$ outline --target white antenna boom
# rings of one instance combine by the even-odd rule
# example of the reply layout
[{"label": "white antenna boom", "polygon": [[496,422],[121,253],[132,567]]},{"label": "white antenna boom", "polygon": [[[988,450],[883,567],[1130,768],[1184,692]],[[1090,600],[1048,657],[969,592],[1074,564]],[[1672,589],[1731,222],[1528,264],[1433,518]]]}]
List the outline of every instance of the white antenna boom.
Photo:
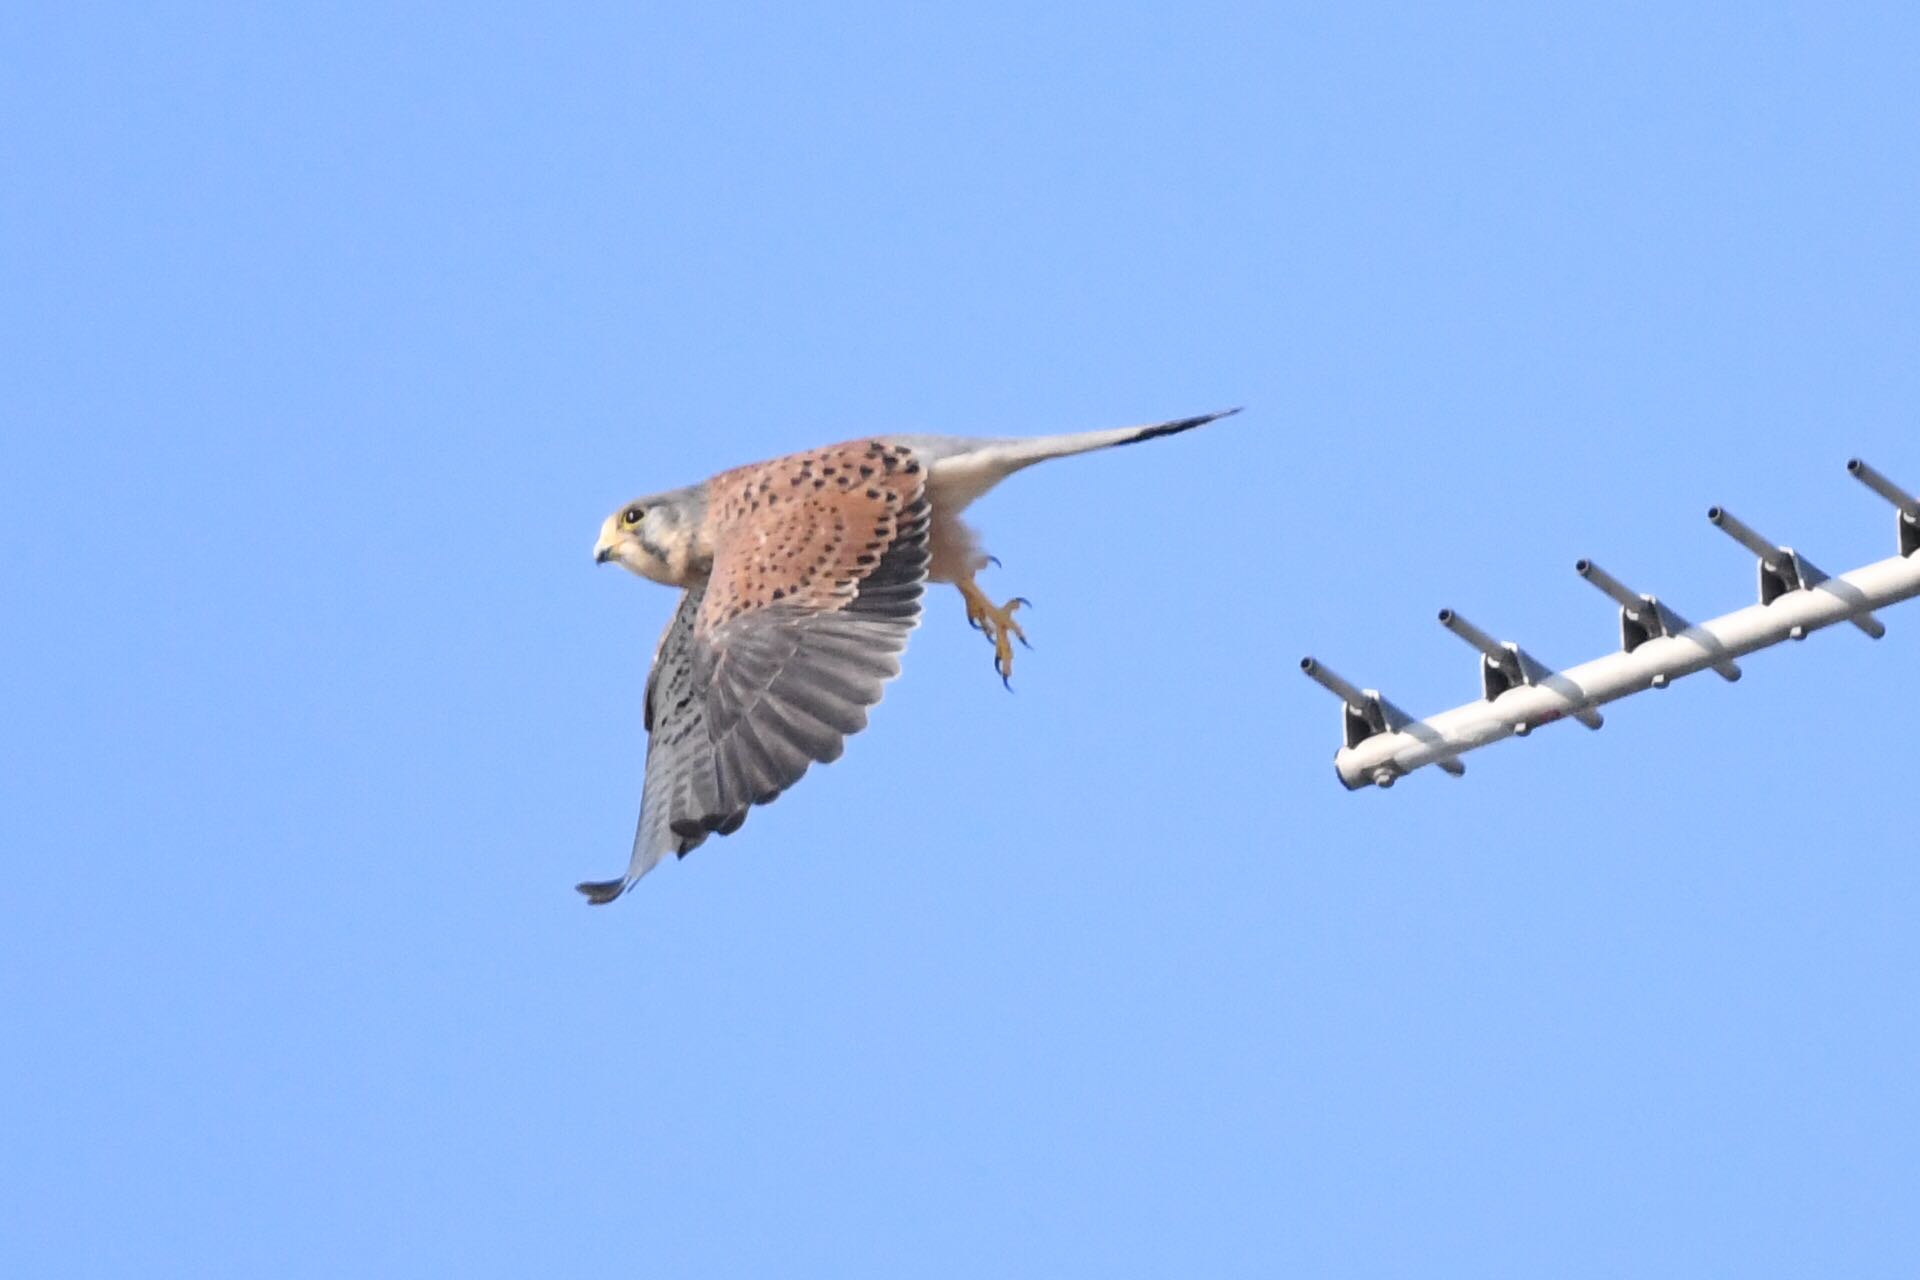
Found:
[{"label": "white antenna boom", "polygon": [[1374,690],[1357,688],[1309,656],[1301,660],[1302,671],[1342,701],[1343,745],[1334,758],[1339,779],[1347,788],[1389,787],[1399,778],[1430,763],[1457,777],[1464,773],[1461,754],[1569,716],[1596,730],[1603,726],[1599,706],[1709,668],[1731,682],[1742,676],[1735,658],[1845,621],[1876,640],[1886,633],[1873,611],[1920,595],[1920,500],[1857,458],[1846,469],[1897,509],[1898,555],[1835,577],[1827,575],[1794,549],[1769,541],[1721,507],[1709,508],[1707,519],[1754,554],[1758,562],[1759,603],[1695,626],[1654,597],[1634,592],[1589,559],[1577,561],[1576,572],[1619,604],[1621,650],[1575,667],[1555,672],[1512,641],[1499,641],[1450,609],[1440,610],[1440,623],[1479,652],[1482,699],[1416,722]]}]

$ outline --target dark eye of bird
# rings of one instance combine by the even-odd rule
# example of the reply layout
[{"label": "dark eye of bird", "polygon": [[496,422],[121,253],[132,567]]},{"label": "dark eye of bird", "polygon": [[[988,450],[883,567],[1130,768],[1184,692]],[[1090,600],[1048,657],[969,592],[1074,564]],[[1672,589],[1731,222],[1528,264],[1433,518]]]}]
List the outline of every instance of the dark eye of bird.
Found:
[{"label": "dark eye of bird", "polygon": [[623,517],[626,524],[631,525],[639,523],[642,518],[644,513],[641,509],[634,507],[626,510]]}]

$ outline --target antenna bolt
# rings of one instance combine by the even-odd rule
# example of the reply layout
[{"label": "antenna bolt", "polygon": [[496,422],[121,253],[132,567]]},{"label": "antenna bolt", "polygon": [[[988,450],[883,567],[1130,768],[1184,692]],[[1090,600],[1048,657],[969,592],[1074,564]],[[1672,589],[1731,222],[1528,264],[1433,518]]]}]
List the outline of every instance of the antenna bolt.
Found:
[{"label": "antenna bolt", "polygon": [[1389,767],[1383,766],[1374,772],[1373,780],[1378,787],[1384,790],[1391,788],[1395,781],[1397,774]]},{"label": "antenna bolt", "polygon": [[1654,674],[1650,682],[1652,688],[1659,689],[1663,689],[1667,688],[1670,682],[1668,675],[1664,673]]},{"label": "antenna bolt", "polygon": [[1524,721],[1514,723],[1512,731],[1516,737],[1526,737],[1531,731],[1532,726]]},{"label": "antenna bolt", "polygon": [[1797,625],[1790,629],[1789,633],[1789,638],[1795,641],[1803,641],[1807,636],[1807,632],[1805,626]]}]

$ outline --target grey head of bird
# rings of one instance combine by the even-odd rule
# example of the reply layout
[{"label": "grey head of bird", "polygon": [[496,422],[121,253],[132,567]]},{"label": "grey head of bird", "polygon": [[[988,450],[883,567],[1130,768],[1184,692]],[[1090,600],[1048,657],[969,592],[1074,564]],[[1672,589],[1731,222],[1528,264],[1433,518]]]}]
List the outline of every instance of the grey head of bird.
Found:
[{"label": "grey head of bird", "polygon": [[613,513],[604,521],[593,551],[596,563],[616,562],[633,573],[665,585],[688,586],[711,570],[712,550],[702,533],[706,504],[706,486],[702,484],[635,499]]}]

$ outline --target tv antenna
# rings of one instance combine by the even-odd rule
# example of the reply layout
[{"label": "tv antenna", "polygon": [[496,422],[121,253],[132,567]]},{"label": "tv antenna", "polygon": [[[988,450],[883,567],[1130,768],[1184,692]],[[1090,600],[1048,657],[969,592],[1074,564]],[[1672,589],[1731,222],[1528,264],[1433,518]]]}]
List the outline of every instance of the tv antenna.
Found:
[{"label": "tv antenna", "polygon": [[1416,721],[1376,690],[1358,688],[1310,656],[1301,660],[1301,671],[1341,700],[1344,744],[1334,758],[1339,779],[1350,791],[1371,785],[1383,788],[1429,764],[1457,777],[1465,773],[1461,755],[1568,717],[1595,731],[1604,725],[1599,706],[1710,669],[1729,682],[1741,678],[1738,657],[1845,622],[1877,641],[1886,631],[1873,612],[1920,595],[1920,500],[1856,457],[1846,471],[1896,508],[1898,555],[1836,576],[1827,576],[1798,551],[1765,538],[1720,506],[1708,509],[1708,520],[1758,558],[1758,603],[1700,624],[1691,623],[1654,596],[1635,592],[1589,559],[1576,561],[1575,572],[1619,604],[1620,650],[1564,670],[1552,670],[1514,642],[1498,640],[1451,609],[1439,610],[1439,623],[1478,652],[1482,698]]}]

